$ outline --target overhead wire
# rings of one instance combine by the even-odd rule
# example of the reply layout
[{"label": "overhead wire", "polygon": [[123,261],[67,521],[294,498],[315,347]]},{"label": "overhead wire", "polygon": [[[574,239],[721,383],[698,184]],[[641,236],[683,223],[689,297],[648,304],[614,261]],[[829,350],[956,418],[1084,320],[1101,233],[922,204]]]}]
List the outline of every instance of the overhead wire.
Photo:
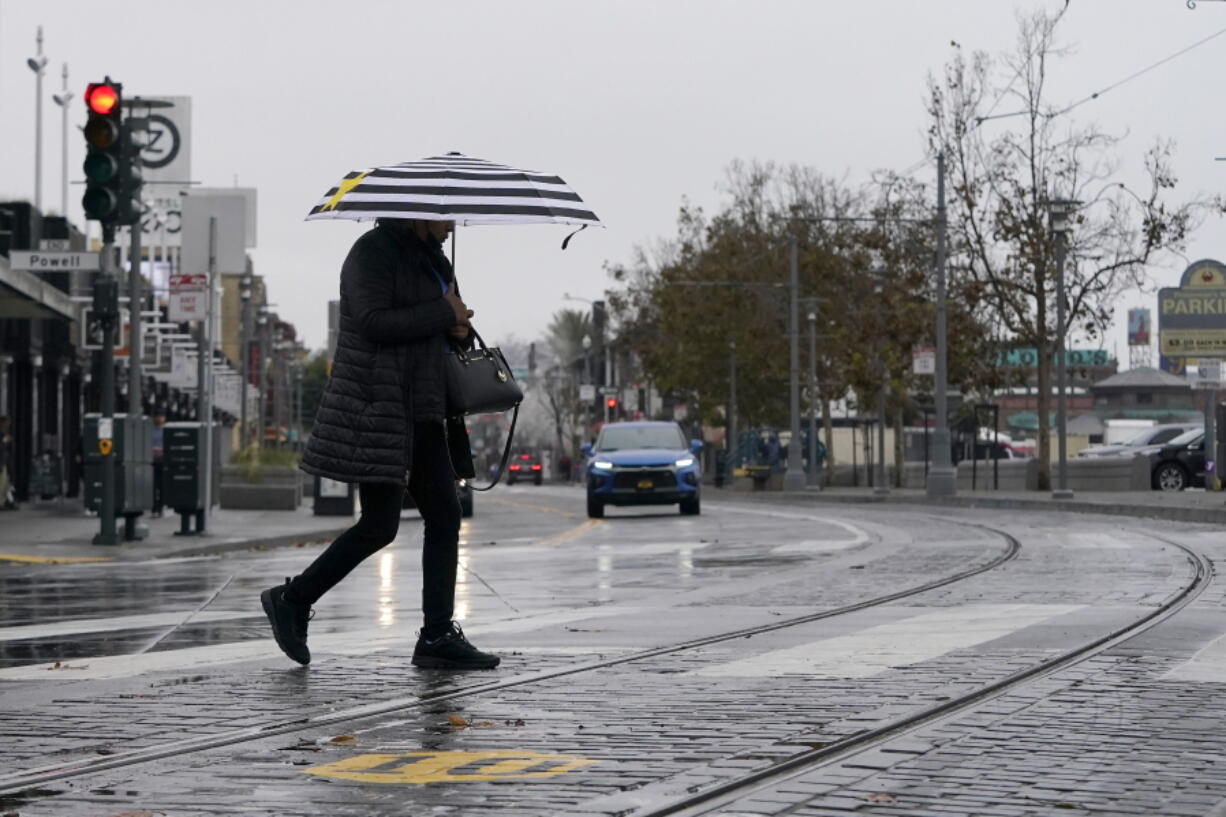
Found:
[{"label": "overhead wire", "polygon": [[[1050,118],[1066,114],[1083,105],[1099,98],[1110,91],[1122,86],[1199,47],[1226,33],[1226,28],[1223,28],[1191,44],[1073,103],[1058,111],[1045,115]],[[1000,93],[986,114],[975,119],[972,130],[987,121],[1025,115],[1030,111],[1019,111],[995,115],[991,114],[1020,75],[1020,67],[1005,90]],[[932,162],[931,156],[922,159],[903,171],[900,175],[908,176]]]}]

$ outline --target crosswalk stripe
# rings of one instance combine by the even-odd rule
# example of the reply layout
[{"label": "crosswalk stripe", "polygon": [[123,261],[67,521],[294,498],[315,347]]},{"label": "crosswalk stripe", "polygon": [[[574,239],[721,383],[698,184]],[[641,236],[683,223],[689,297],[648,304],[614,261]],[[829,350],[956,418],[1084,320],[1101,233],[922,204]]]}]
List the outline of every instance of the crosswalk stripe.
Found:
[{"label": "crosswalk stripe", "polygon": [[782,675],[802,675],[823,678],[857,678],[874,676],[895,667],[910,665],[933,659],[953,651],[988,642],[1038,623],[1081,609],[1083,605],[984,604],[962,606],[924,612],[847,635],[812,641],[798,646],[770,651],[697,670],[694,674],[721,677],[774,677]]}]

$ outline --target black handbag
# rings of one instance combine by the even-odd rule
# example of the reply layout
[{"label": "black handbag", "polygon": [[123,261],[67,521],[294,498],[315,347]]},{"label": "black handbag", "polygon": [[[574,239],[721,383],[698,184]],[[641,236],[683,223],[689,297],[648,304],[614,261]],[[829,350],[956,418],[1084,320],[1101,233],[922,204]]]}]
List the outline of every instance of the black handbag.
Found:
[{"label": "black handbag", "polygon": [[524,396],[499,348],[487,346],[475,329],[470,329],[477,344],[469,350],[453,349],[445,358],[446,409],[448,416],[457,417],[486,413],[498,413],[513,409],[514,413],[498,471],[491,483],[483,487],[469,486],[476,491],[488,491],[500,482],[510,455],[519,408]]},{"label": "black handbag", "polygon": [[524,396],[500,349],[487,347],[480,335],[472,328],[472,333],[477,342],[473,349],[456,350],[446,356],[446,390],[447,412],[449,416],[465,416],[484,413],[499,413],[518,407]]}]

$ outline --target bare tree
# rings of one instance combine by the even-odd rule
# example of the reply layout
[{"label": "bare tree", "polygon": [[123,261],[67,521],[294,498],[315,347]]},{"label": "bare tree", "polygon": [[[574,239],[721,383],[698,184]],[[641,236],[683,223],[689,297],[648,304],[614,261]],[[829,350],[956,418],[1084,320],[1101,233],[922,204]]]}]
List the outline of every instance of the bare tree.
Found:
[{"label": "bare tree", "polygon": [[[1148,182],[1145,190],[1135,191],[1120,181],[1114,150],[1120,139],[1092,125],[1077,125],[1069,115],[1073,107],[1048,102],[1047,79],[1054,61],[1064,54],[1054,38],[1063,12],[1038,11],[1019,15],[1016,47],[997,63],[981,52],[967,57],[958,45],[941,78],[929,77],[930,148],[945,152],[950,170],[951,277],[976,288],[999,332],[1017,344],[1034,347],[1038,353],[1038,447],[1041,489],[1050,488],[1049,413],[1051,409],[1052,356],[1058,342],[1055,323],[1055,238],[1048,229],[1048,203],[1057,198],[1081,201],[1069,241],[1065,277],[1068,328],[1087,337],[1097,337],[1109,323],[1118,294],[1146,282],[1148,267],[1181,248],[1204,202],[1173,204],[1165,200],[1177,182],[1171,170],[1172,144],[1160,141],[1142,157]],[[1004,114],[994,113],[1007,100]]]}]

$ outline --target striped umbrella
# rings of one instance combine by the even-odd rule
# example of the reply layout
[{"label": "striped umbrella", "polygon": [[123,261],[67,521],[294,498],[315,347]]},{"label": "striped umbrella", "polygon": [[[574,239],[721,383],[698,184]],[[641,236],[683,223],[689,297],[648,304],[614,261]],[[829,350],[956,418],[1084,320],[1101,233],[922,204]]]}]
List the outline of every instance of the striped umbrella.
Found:
[{"label": "striped umbrella", "polygon": [[415,161],[351,172],[337,185],[329,190],[307,216],[307,220],[327,219],[369,220],[379,218],[437,220],[454,221],[459,224],[561,223],[586,226],[602,224],[579,196],[559,176],[515,168],[455,153]]}]

